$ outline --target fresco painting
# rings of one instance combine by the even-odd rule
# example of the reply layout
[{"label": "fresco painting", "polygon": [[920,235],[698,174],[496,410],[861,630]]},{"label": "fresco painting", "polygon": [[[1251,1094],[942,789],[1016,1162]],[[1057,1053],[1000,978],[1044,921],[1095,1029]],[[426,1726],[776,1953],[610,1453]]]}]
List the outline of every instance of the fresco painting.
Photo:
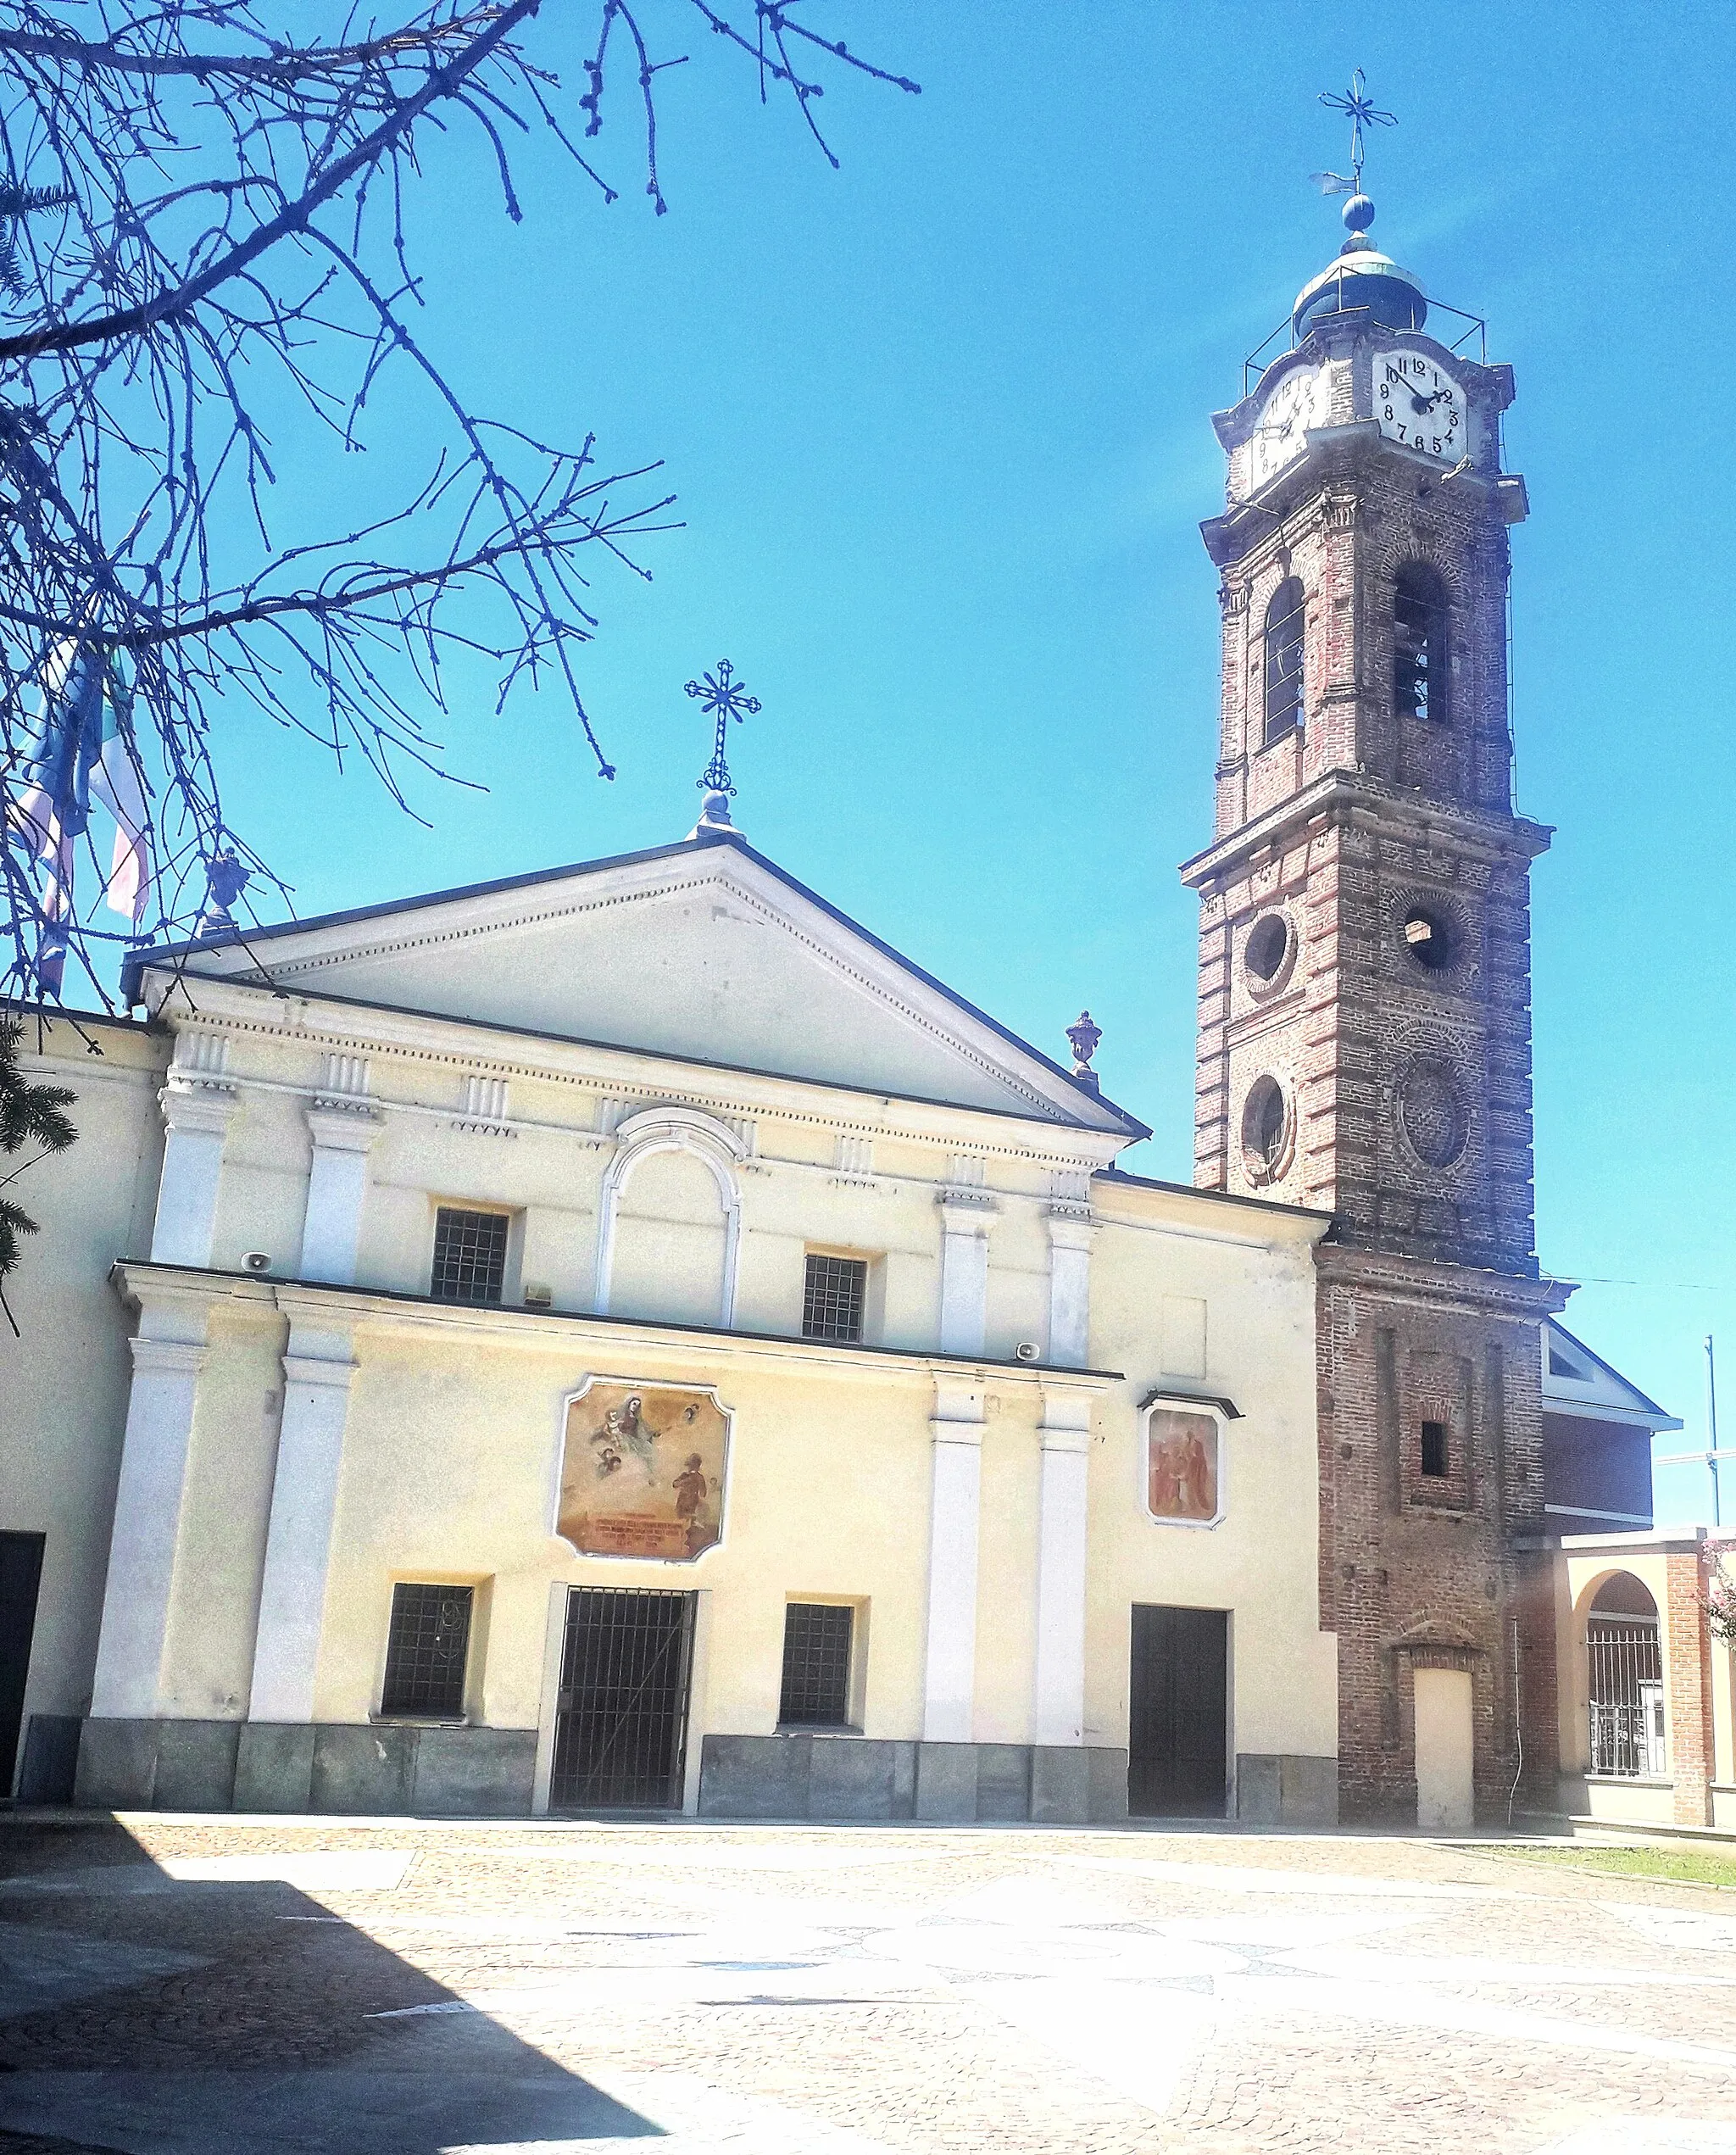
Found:
[{"label": "fresco painting", "polygon": [[1153,1407],[1147,1420],[1147,1473],[1149,1508],[1155,1519],[1205,1523],[1216,1519],[1220,1510],[1220,1429],[1211,1415],[1172,1408]]},{"label": "fresco painting", "polygon": [[593,1384],[568,1404],[556,1532],[581,1554],[690,1562],[720,1540],[728,1443],[728,1417],[709,1391],[607,1379]]}]

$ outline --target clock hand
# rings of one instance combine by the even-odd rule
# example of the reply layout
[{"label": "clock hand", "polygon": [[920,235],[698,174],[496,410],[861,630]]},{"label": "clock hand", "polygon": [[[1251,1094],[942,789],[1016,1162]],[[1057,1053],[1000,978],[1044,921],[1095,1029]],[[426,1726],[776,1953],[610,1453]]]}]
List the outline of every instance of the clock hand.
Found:
[{"label": "clock hand", "polygon": [[1422,397],[1408,376],[1395,374],[1389,367],[1388,373],[1388,387],[1397,382],[1410,395],[1413,411],[1420,415],[1425,415],[1433,409],[1433,406],[1450,393],[1446,387],[1437,390],[1428,398]]}]

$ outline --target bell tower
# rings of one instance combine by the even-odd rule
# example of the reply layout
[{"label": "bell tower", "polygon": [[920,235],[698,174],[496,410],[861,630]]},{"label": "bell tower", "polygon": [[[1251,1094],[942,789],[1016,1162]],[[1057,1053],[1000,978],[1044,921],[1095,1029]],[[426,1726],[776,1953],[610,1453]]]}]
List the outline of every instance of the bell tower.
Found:
[{"label": "bell tower", "polygon": [[1355,174],[1343,252],[1298,295],[1279,355],[1245,374],[1243,399],[1213,421],[1228,461],[1227,508],[1202,527],[1221,583],[1222,675],[1215,842],[1182,870],[1201,899],[1195,1183],[1330,1210],[1336,1223],[1318,1252],[1321,1623],[1339,1634],[1340,1801],[1345,1817],[1427,1817],[1460,1740],[1484,1815],[1504,1809],[1519,1760],[1553,1802],[1555,1732],[1553,1622],[1541,1539],[1541,1320],[1566,1295],[1538,1278],[1533,1235],[1528,917],[1529,869],[1551,834],[1513,810],[1507,683],[1509,532],[1527,512],[1523,480],[1503,471],[1502,417],[1515,395],[1511,368],[1486,363],[1480,323],[1431,307],[1419,281],[1375,248],[1360,176],[1362,121],[1376,117],[1357,80],[1351,91]]}]

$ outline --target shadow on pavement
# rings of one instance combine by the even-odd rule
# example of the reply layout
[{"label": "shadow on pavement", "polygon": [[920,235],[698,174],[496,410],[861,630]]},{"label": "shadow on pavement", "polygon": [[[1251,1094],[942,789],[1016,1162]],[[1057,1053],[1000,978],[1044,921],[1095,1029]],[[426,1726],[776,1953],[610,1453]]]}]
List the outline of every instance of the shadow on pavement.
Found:
[{"label": "shadow on pavement", "polygon": [[383,1913],[415,1851],[375,1846],[154,1860],[117,1821],[58,1825],[0,1821],[0,2155],[479,2155],[540,2143],[545,2150],[661,2137],[660,2128],[537,2051],[320,1903],[320,1892],[379,1891]]}]

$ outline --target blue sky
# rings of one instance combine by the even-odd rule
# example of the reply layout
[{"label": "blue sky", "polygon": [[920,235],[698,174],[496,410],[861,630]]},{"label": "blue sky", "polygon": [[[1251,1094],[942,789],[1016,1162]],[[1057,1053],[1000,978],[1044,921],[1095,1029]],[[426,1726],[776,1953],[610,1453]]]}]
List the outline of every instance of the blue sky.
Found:
[{"label": "blue sky", "polygon": [[[1736,490],[1731,223],[1734,16],[1716,7],[1270,5],[934,6],[894,0],[822,18],[924,86],[921,97],[841,78],[824,101],[841,171],[672,9],[665,46],[696,57],[661,78],[665,218],[643,203],[624,98],[602,146],[622,199],[604,209],[570,170],[531,151],[522,226],[505,222],[475,145],[437,148],[412,216],[431,285],[426,339],[476,402],[548,437],[597,432],[611,469],[662,458],[685,528],[646,544],[649,584],[600,566],[587,694],[619,779],[601,783],[557,703],[526,698],[495,719],[486,675],[444,729],[452,767],[489,790],[417,786],[424,830],[305,745],[236,715],[225,755],[231,819],[273,859],[304,913],[666,841],[690,827],[709,740],[682,683],[726,654],[765,706],[730,743],[743,828],[788,869],[1052,1054],[1082,1003],[1104,1026],[1103,1078],[1156,1133],[1127,1165],[1186,1179],[1191,1137],[1194,909],[1174,869],[1208,839],[1216,717],[1216,583],[1196,529],[1221,499],[1210,412],[1235,400],[1241,365],[1341,237],[1307,175],[1345,162],[1344,129],[1316,101],[1360,64],[1401,124],[1370,142],[1377,236],[1440,298],[1488,317],[1491,354],[1517,370],[1508,462],[1527,477],[1533,515],[1515,537],[1514,619],[1520,806],[1559,831],[1534,879],[1538,1245],[1545,1267],[1584,1282],[1567,1322],[1690,1424],[1666,1450],[1703,1440],[1702,1334],[1719,1330],[1736,1378],[1736,1273],[1724,1126],[1732,1025],[1728,827],[1733,777],[1727,532]],[[317,447],[284,436],[283,529],[301,537],[347,481]],[[377,407],[370,467],[393,475],[420,447],[411,407]],[[1704,1477],[1662,1470],[1661,1515],[1698,1511]]]}]

